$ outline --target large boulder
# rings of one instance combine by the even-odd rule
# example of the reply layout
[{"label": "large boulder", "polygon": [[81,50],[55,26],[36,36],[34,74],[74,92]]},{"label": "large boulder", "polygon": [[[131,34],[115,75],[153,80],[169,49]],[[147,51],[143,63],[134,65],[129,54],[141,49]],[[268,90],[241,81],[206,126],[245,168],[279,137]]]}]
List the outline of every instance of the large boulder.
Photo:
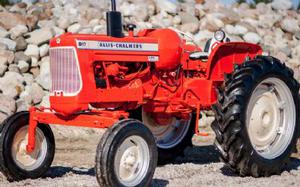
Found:
[{"label": "large boulder", "polygon": [[53,35],[52,31],[48,28],[43,28],[45,29],[39,29],[34,31],[27,34],[25,35],[30,38],[26,39],[26,42],[30,44],[40,45],[45,43],[49,42],[49,41],[53,36]]},{"label": "large boulder", "polygon": [[14,98],[11,97],[6,95],[0,94],[0,113],[3,113],[9,115],[13,114],[16,110],[16,104]]},{"label": "large boulder", "polygon": [[288,10],[292,8],[293,4],[291,0],[273,0],[272,4],[271,4],[273,9],[278,10]]},{"label": "large boulder", "polygon": [[160,11],[164,11],[168,13],[175,14],[178,12],[178,3],[176,1],[166,0],[157,0],[155,1],[156,3],[157,9]]},{"label": "large boulder", "polygon": [[6,29],[7,30],[9,30],[18,25],[26,25],[26,21],[25,17],[19,14],[7,12],[0,12],[0,26]]},{"label": "large boulder", "polygon": [[0,78],[0,89],[3,94],[4,95],[9,96],[13,98],[15,98],[20,95],[20,94],[24,89],[24,78],[19,73],[15,72],[7,71],[4,76]]},{"label": "large boulder", "polygon": [[40,73],[36,79],[36,80],[45,90],[49,90],[50,88],[51,83],[50,74],[50,62],[48,61],[44,61],[40,66]]}]

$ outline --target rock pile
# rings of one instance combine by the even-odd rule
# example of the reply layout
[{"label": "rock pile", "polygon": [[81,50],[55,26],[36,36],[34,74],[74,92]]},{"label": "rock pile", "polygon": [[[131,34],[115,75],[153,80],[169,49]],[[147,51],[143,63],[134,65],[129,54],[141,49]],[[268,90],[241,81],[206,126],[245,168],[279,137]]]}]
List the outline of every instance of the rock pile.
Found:
[{"label": "rock pile", "polygon": [[[41,1],[33,4],[27,1],[4,7],[0,6],[0,121],[14,112],[28,109],[29,106],[47,103],[49,86],[50,86],[48,46],[49,40],[66,32],[91,34],[106,33],[105,12],[109,7],[106,0],[63,0]],[[294,69],[296,77],[300,80],[300,15],[297,11],[291,10],[292,4],[285,0],[276,0],[270,4],[259,3],[254,10],[247,4],[235,4],[229,7],[225,7],[216,0],[185,0],[183,4],[173,0],[119,0],[118,5],[119,10],[123,12],[124,18],[124,23],[135,23],[139,29],[145,28],[170,27],[180,30],[189,34],[198,45],[204,46],[205,42],[212,36],[214,31],[222,28],[228,33],[233,41],[245,41],[260,44],[268,52],[285,62]]]}]

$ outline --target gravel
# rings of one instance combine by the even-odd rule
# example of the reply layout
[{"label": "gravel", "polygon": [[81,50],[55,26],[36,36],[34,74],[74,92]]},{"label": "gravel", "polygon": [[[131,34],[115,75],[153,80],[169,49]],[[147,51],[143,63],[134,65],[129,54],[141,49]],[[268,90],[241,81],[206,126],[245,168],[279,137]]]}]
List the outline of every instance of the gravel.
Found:
[{"label": "gravel", "polygon": [[[194,147],[186,149],[185,156],[177,159],[174,163],[157,167],[151,187],[162,187],[166,186],[175,187],[218,186],[259,186],[263,187],[268,186],[274,186],[278,187],[289,186],[297,186],[300,182],[300,159],[299,155],[295,155],[291,162],[282,174],[265,178],[241,177],[238,176],[220,162],[218,158],[218,153],[212,144],[214,138],[212,135],[208,137],[194,137]],[[84,139],[76,138],[69,139],[65,137],[58,138],[56,145],[56,153],[53,165],[44,178],[33,180],[9,183],[1,174],[0,179],[0,186],[12,187],[25,186],[47,186],[51,187],[62,186],[68,187],[91,186],[98,186],[93,168],[94,164],[95,150],[100,137],[103,132],[101,129],[97,134]]]}]

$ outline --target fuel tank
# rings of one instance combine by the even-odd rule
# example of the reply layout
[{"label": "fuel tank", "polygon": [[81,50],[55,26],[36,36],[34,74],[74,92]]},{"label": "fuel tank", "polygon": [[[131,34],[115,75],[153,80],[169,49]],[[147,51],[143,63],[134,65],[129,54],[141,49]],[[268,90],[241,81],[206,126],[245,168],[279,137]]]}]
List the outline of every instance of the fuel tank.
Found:
[{"label": "fuel tank", "polygon": [[183,41],[179,35],[174,31],[170,29],[151,29],[149,30],[145,30],[140,32],[138,35],[141,36],[156,38],[158,42],[159,50],[159,61],[155,63],[157,69],[162,70],[172,70],[176,68],[180,65],[182,53],[183,51]]}]

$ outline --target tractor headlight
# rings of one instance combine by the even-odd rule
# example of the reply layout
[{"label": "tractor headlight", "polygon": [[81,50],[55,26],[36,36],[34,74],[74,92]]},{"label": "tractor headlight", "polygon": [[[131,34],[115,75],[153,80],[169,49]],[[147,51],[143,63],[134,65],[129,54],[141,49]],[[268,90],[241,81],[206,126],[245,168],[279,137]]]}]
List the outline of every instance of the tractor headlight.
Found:
[{"label": "tractor headlight", "polygon": [[219,42],[221,42],[225,39],[226,35],[224,31],[222,30],[218,30],[220,31],[216,31],[214,34],[215,41],[216,40]]}]

